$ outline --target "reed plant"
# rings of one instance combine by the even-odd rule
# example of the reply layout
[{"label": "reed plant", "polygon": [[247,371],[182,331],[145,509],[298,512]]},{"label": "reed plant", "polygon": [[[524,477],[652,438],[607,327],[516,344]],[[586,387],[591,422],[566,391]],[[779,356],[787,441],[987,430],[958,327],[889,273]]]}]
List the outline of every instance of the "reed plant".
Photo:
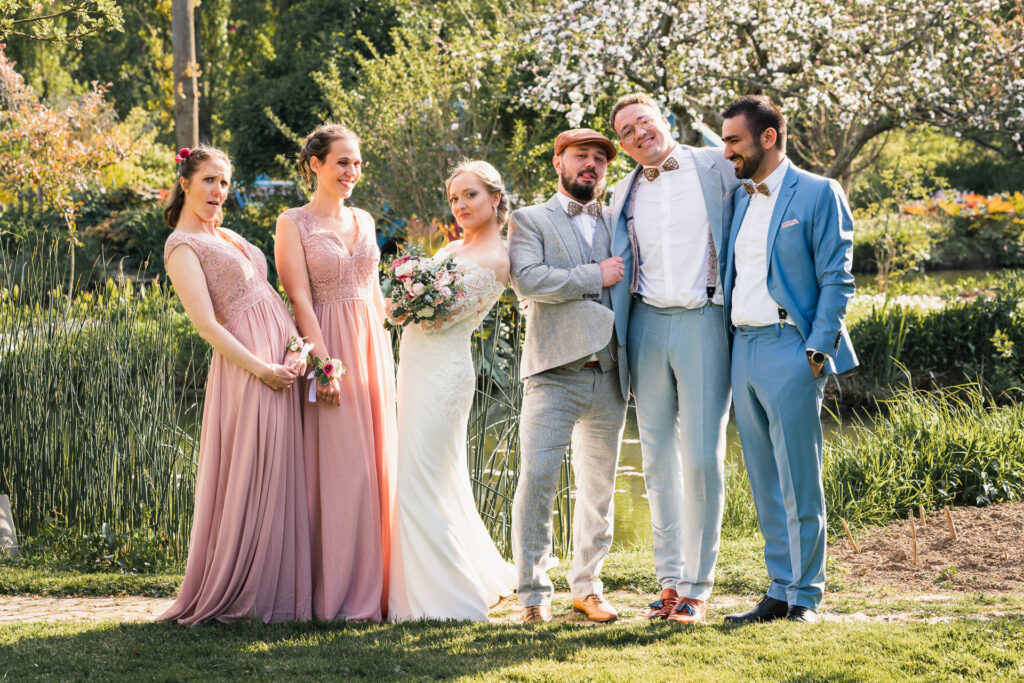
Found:
[{"label": "reed plant", "polygon": [[1024,499],[1024,405],[1017,403],[994,407],[979,386],[963,386],[936,391],[901,389],[890,399],[880,403],[880,411],[825,443],[823,475],[831,533],[839,533],[841,517],[858,526],[882,525],[922,505],[931,510],[954,504],[980,505]]},{"label": "reed plant", "polygon": [[124,276],[95,291],[79,292],[70,302],[62,288],[68,276],[57,257],[56,246],[39,243],[11,253],[0,250],[0,490],[10,493],[17,526],[29,538],[56,524],[84,536],[103,532],[107,537],[155,539],[175,557],[185,556],[192,516],[197,451],[195,398],[205,374],[206,349],[189,338],[190,329],[168,288],[159,285],[139,286]]}]

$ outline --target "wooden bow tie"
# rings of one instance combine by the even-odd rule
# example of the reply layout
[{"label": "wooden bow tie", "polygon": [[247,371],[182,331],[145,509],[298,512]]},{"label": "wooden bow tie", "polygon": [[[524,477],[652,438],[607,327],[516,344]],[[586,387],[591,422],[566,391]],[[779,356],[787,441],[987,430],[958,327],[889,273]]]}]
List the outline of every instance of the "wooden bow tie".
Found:
[{"label": "wooden bow tie", "polygon": [[661,168],[655,167],[644,168],[642,172],[645,178],[649,181],[653,181],[659,177],[662,171],[671,171],[679,168],[679,163],[674,157],[670,157],[662,164]]},{"label": "wooden bow tie", "polygon": [[584,206],[576,202],[570,201],[567,210],[569,217],[574,217],[579,215],[582,213],[586,213],[597,218],[601,216],[601,205],[595,201],[585,206]]},{"label": "wooden bow tie", "polygon": [[749,196],[759,193],[767,197],[770,197],[770,191],[765,182],[762,182],[756,185],[744,181],[743,186]]}]

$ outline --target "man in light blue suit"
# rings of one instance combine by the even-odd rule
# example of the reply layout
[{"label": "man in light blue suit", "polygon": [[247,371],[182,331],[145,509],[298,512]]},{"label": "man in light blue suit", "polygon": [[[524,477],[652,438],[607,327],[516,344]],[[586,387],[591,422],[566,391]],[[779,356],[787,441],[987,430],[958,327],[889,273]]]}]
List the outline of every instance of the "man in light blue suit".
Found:
[{"label": "man in light blue suit", "polygon": [[610,205],[613,231],[612,254],[623,257],[626,276],[610,290],[617,337],[626,341],[630,378],[636,403],[644,475],[651,512],[655,567],[662,591],[647,617],[687,624],[702,622],[713,586],[724,498],[724,451],[730,393],[727,324],[718,261],[731,221],[733,192],[739,184],[720,149],[697,149],[677,144],[668,123],[653,99],[640,93],[622,97],[613,107],[609,120],[623,150],[639,164],[615,189]]},{"label": "man in light blue suit", "polygon": [[751,611],[727,616],[727,622],[744,623],[785,619],[813,623],[823,595],[826,543],[825,503],[822,482],[822,434],[820,412],[826,376],[856,367],[857,360],[844,323],[846,307],[854,292],[852,265],[852,218],[845,196],[837,182],[796,168],[785,156],[786,125],[784,116],[766,96],[747,96],[735,101],[723,114],[724,156],[734,163],[736,177],[749,180],[735,193],[733,219],[724,259],[725,308],[733,330],[731,374],[735,412],[758,519],[765,542],[765,559],[771,582],[766,594]]}]

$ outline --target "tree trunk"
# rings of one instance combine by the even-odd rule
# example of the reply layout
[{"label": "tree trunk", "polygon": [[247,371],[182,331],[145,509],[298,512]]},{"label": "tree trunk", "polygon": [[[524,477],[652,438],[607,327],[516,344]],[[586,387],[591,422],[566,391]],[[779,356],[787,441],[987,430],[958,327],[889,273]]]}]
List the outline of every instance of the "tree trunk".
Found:
[{"label": "tree trunk", "polygon": [[198,66],[196,59],[194,0],[172,0],[172,33],[175,130],[178,146],[193,148],[197,146],[199,141],[198,102]]}]

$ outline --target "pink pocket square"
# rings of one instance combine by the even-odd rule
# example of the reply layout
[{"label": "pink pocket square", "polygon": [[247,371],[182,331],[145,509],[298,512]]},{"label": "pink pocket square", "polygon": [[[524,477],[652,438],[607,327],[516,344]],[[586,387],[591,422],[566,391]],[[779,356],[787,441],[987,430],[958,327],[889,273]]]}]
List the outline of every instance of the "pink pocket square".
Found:
[{"label": "pink pocket square", "polygon": [[732,194],[731,192],[727,192],[723,195],[723,199],[726,199],[733,195]]},{"label": "pink pocket square", "polygon": [[791,219],[781,224],[780,229],[784,229],[790,227],[799,223],[800,221],[797,219]]}]

